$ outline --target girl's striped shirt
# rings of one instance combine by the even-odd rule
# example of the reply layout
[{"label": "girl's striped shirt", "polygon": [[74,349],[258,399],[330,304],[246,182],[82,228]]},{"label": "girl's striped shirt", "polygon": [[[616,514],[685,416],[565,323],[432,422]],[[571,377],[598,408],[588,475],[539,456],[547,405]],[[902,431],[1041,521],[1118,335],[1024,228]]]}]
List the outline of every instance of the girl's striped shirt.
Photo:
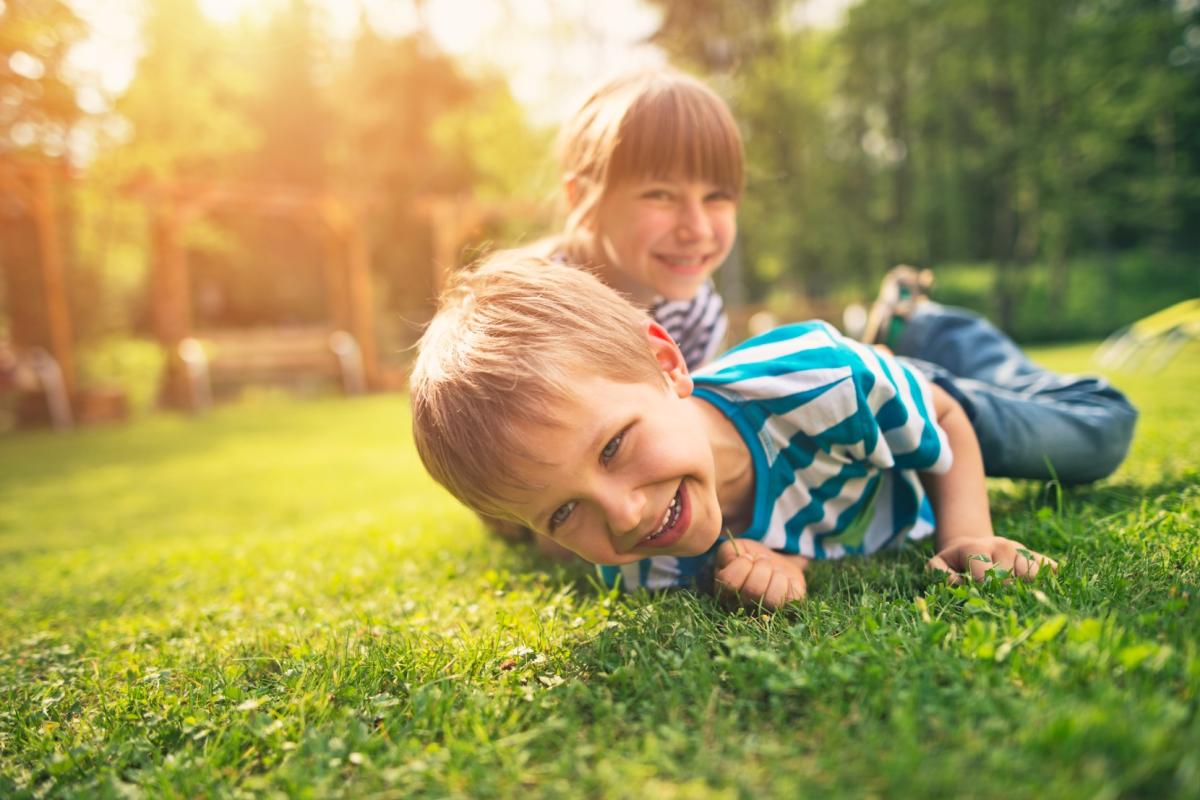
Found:
[{"label": "girl's striped shirt", "polygon": [[689,369],[694,370],[713,359],[719,351],[727,329],[727,321],[722,298],[711,281],[707,281],[692,299],[679,301],[658,300],[649,309],[652,317],[663,326],[679,346]]}]

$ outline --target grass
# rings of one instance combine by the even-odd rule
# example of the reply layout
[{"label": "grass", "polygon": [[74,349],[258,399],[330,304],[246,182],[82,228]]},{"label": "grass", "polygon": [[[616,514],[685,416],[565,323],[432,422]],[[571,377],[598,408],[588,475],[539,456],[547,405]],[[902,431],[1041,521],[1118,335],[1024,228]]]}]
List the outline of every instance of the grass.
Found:
[{"label": "grass", "polygon": [[[793,611],[763,618],[723,612],[706,598],[684,595],[618,597],[597,589],[584,568],[553,566],[484,536],[475,520],[425,479],[407,438],[406,406],[399,396],[301,403],[270,399],[221,409],[200,421],[160,415],[123,428],[0,438],[0,796],[597,797],[907,796],[1046,797],[1200,796],[1200,413],[1200,351],[1181,353],[1170,373],[1116,375],[1144,412],[1127,466],[1099,486],[1063,491],[1039,484],[996,482],[992,488],[998,530],[1063,560],[1060,575],[1031,584],[946,587],[922,571],[928,545],[883,558],[818,565],[812,570],[809,601]],[[1087,347],[1038,351],[1041,360],[1059,368],[1087,369]]]}]

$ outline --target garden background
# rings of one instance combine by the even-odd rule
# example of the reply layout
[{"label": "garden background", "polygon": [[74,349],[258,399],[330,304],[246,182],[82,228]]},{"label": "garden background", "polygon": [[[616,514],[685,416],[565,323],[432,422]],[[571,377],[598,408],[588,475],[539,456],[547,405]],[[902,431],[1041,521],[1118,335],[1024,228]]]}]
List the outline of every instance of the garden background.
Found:
[{"label": "garden background", "polygon": [[[289,794],[319,796],[705,796],[953,793],[986,796],[1200,796],[1198,458],[1196,345],[1184,347],[1164,369],[1137,358],[1107,373],[1144,412],[1129,464],[1096,487],[993,483],[998,528],[1064,560],[1062,573],[1031,586],[942,587],[922,572],[923,548],[871,563],[820,566],[804,607],[768,618],[725,614],[706,599],[608,596],[578,567],[552,565],[486,538],[477,523],[423,477],[408,438],[403,393],[335,400],[335,380],[253,387],[198,418],[155,409],[167,354],[154,337],[155,185],[264,187],[341,198],[360,211],[378,355],[397,387],[441,273],[498,244],[529,240],[554,228],[553,126],[603,73],[668,60],[709,80],[731,103],[747,141],[748,179],[737,250],[718,278],[738,317],[766,308],[778,319],[836,315],[845,303],[869,299],[887,267],[907,261],[936,269],[936,298],[984,311],[1054,368],[1092,371],[1096,341],[1146,314],[1200,293],[1200,5],[1193,0],[1015,0],[1011,2],[626,0],[609,5],[525,0],[325,3],[314,0],[0,0],[0,168],[49,167],[80,392],[110,390],[125,398],[126,422],[63,434],[15,430],[26,409],[18,391],[0,390],[0,795],[77,796]],[[304,217],[224,210],[191,220],[181,231],[194,329],[264,333],[326,323],[329,249]],[[50,341],[36,219],[0,179],[0,347]],[[431,207],[465,210],[449,239]]]}]

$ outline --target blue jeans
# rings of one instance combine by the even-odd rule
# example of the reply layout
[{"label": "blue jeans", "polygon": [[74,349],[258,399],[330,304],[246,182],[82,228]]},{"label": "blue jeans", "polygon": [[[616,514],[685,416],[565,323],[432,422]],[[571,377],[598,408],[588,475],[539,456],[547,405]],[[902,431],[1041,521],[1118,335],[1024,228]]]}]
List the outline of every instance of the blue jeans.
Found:
[{"label": "blue jeans", "polygon": [[1132,439],[1138,413],[1121,392],[1099,377],[1056,374],[1034,364],[1017,345],[985,319],[966,310],[925,302],[911,315],[894,351],[908,360],[962,404],[979,438],[987,476],[1042,479],[1056,478],[1067,484],[1093,481],[1111,474],[1123,461]]}]

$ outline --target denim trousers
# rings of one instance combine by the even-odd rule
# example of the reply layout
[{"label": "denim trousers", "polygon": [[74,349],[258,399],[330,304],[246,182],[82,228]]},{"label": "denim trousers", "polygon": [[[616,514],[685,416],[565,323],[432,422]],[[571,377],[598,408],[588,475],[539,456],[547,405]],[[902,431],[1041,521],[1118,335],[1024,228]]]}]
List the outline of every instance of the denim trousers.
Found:
[{"label": "denim trousers", "polygon": [[1130,446],[1138,413],[1124,395],[1101,377],[1057,374],[1035,364],[1009,338],[981,316],[966,310],[924,301],[912,312],[894,350],[962,404],[978,436],[987,476],[1058,480],[1064,483],[1084,483],[1108,476],[1120,465]]}]

